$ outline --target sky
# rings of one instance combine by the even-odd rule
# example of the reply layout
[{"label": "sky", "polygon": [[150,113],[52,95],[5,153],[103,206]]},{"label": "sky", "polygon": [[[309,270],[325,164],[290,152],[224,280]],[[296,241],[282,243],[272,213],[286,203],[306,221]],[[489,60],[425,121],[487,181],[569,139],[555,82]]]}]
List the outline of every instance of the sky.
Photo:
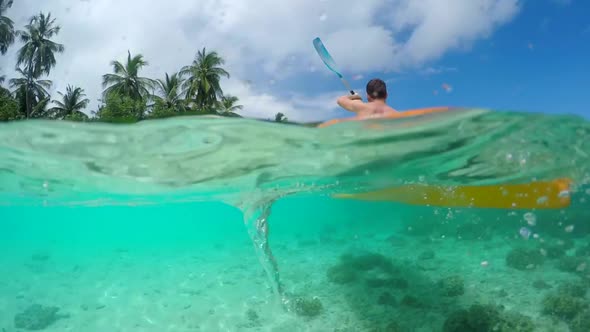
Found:
[{"label": "sky", "polygon": [[[86,112],[96,111],[102,89],[102,74],[112,72],[111,60],[125,61],[128,50],[133,55],[141,53],[149,63],[140,74],[152,78],[161,78],[191,63],[197,52],[203,48],[216,51],[223,57],[231,77],[222,81],[223,92],[239,97],[243,116],[271,119],[279,111],[294,121],[317,121],[352,115],[336,106],[336,97],[348,93],[339,79],[322,64],[311,43],[316,36],[321,38],[341,71],[362,97],[368,79],[379,77],[387,82],[389,93],[388,104],[398,110],[435,106],[481,107],[502,110],[580,115],[590,118],[590,112],[586,98],[590,84],[590,2],[579,0],[304,0],[237,0],[179,0],[157,1],[135,0],[17,0],[7,14],[21,30],[33,14],[50,12],[62,30],[53,40],[65,45],[65,52],[57,55],[57,65],[47,78],[54,82],[51,92],[54,98],[70,84],[84,88],[91,102]],[[0,69],[7,78],[14,77],[15,54],[22,45],[16,42],[0,60]]]}]

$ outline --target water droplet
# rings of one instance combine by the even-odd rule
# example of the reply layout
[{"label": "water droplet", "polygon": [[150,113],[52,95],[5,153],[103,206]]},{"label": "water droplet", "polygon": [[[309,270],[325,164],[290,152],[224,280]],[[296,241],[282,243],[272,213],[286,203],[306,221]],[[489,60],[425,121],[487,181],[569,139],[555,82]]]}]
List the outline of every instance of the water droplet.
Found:
[{"label": "water droplet", "polygon": [[524,218],[529,225],[531,226],[535,226],[536,224],[536,217],[533,213],[529,212],[528,212],[524,214]]}]

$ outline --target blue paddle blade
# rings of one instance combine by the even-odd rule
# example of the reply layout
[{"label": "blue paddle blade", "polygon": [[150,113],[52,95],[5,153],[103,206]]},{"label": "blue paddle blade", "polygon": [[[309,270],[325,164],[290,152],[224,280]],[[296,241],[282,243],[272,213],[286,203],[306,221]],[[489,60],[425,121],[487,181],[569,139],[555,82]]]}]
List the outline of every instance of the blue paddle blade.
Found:
[{"label": "blue paddle blade", "polygon": [[327,67],[341,78],[342,78],[342,74],[336,69],[336,65],[335,62],[323,44],[319,37],[318,37],[313,40],[313,44],[318,54]]}]

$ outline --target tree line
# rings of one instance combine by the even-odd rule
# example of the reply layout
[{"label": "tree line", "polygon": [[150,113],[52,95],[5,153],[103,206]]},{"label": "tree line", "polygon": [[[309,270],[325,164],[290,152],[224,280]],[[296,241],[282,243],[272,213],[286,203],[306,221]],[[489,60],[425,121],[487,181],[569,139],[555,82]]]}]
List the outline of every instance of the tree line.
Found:
[{"label": "tree line", "polygon": [[[10,47],[19,41],[21,45],[17,52],[16,69],[18,77],[7,79],[4,75],[0,75],[0,121],[5,121],[38,118],[80,121],[133,122],[154,118],[161,118],[182,115],[198,115],[211,114],[234,117],[241,117],[237,112],[242,109],[238,97],[223,93],[220,82],[223,77],[229,78],[230,74],[223,68],[225,61],[216,51],[199,50],[191,63],[182,67],[178,72],[166,73],[160,80],[141,76],[141,71],[150,63],[140,54],[133,55],[128,51],[126,62],[111,60],[112,72],[102,75],[102,92],[98,109],[91,112],[91,118],[84,111],[91,102],[86,96],[83,88],[69,84],[64,91],[59,91],[57,99],[52,99],[48,91],[54,83],[48,78],[57,61],[55,57],[65,52],[65,46],[52,40],[60,33],[61,27],[51,15],[42,12],[32,17],[22,30],[16,30],[13,21],[5,14],[13,4],[13,0],[0,0],[0,54],[4,57]],[[275,116],[276,122],[285,122],[286,118],[280,113]]]}]

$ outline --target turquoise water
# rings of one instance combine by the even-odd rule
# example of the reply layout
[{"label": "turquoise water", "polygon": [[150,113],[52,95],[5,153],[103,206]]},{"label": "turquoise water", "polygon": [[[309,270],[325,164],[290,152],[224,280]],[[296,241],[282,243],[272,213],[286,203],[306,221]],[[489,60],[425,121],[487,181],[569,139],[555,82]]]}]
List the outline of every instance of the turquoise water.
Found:
[{"label": "turquoise water", "polygon": [[[344,124],[320,129],[241,119],[190,117],[144,122],[133,125],[86,124],[52,121],[14,122],[0,125],[0,331],[23,331],[34,326],[46,331],[533,331],[587,331],[590,324],[590,272],[586,268],[590,255],[590,123],[582,118],[467,109],[449,113],[402,120]],[[409,184],[456,186],[493,185],[570,178],[574,185],[558,195],[571,198],[571,205],[554,209],[524,208],[481,209],[471,206],[450,208],[428,203],[415,205],[391,201],[364,201],[333,198],[336,193],[360,193]]]}]

